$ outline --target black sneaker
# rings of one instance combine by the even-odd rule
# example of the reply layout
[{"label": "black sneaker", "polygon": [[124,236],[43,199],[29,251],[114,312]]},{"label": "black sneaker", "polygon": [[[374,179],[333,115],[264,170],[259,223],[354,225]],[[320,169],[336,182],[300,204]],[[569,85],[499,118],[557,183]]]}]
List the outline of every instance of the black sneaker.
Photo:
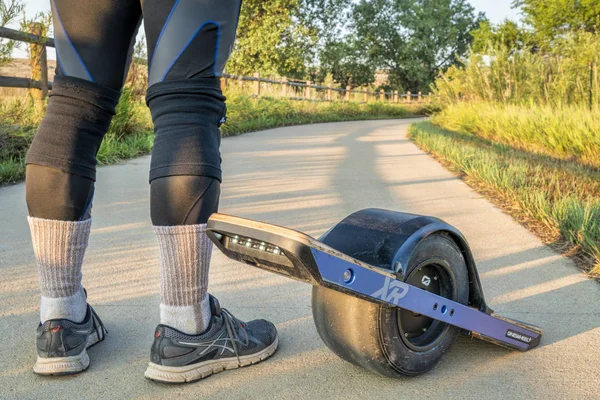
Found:
[{"label": "black sneaker", "polygon": [[237,319],[225,309],[220,309],[217,299],[210,295],[212,318],[209,328],[203,333],[198,335],[187,335],[166,325],[158,325],[155,332],[155,339],[151,349],[151,360],[145,373],[145,377],[151,380],[169,383],[180,383],[196,381],[227,369],[233,369],[257,363],[269,357],[276,351],[278,344],[278,337],[276,329],[272,323],[265,320],[255,320],[245,323]]},{"label": "black sneaker", "polygon": [[85,319],[79,324],[66,319],[55,319],[46,321],[37,328],[37,361],[33,368],[34,372],[41,375],[62,375],[79,373],[87,369],[89,365],[89,359],[86,349],[103,340],[107,332],[101,320],[91,306],[87,304],[87,313]]}]

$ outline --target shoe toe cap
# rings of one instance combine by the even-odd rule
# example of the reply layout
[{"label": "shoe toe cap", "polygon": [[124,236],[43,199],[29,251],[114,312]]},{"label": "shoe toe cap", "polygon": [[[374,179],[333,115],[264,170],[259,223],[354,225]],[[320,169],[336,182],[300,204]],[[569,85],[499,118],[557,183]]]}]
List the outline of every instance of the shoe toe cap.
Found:
[{"label": "shoe toe cap", "polygon": [[277,332],[276,328],[272,322],[262,319],[250,321],[246,325],[251,332],[254,337],[259,340],[265,345],[269,345],[274,342],[277,337]]}]

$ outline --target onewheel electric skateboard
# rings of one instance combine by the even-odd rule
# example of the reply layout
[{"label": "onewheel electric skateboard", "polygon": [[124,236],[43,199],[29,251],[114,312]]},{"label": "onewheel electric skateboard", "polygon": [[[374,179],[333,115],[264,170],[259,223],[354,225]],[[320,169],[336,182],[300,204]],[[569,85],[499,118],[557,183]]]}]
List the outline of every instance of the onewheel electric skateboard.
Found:
[{"label": "onewheel electric skateboard", "polygon": [[318,332],[329,347],[344,359],[388,376],[415,375],[430,369],[448,349],[456,337],[459,328],[478,338],[519,351],[527,351],[539,345],[542,333],[540,328],[496,315],[486,304],[475,264],[466,240],[455,228],[436,218],[376,209],[366,209],[350,215],[318,240],[300,232],[279,226],[221,214],[213,214],[208,222],[207,234],[220,250],[230,258],[313,285],[313,313]]}]

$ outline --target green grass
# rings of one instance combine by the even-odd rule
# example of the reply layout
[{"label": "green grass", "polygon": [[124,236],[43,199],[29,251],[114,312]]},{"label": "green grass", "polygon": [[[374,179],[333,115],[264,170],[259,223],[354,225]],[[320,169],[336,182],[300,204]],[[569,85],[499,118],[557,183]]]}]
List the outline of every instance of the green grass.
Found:
[{"label": "green grass", "polygon": [[405,118],[428,114],[431,112],[427,105],[406,106],[383,103],[370,103],[366,104],[338,102],[334,103],[303,101],[293,101],[268,97],[254,98],[244,95],[236,95],[230,97],[227,102],[227,123],[221,127],[222,136],[230,136],[252,131],[291,125],[328,122],[377,119],[400,118]]},{"label": "green grass", "polygon": [[541,153],[564,160],[574,160],[586,165],[600,168],[600,107],[591,111],[583,107],[569,106],[562,107],[540,106],[520,106],[481,102],[465,103],[451,104],[432,118],[433,123],[443,128],[472,134],[530,152]]},{"label": "green grass", "polygon": [[[429,121],[410,126],[410,136],[422,149],[430,153],[456,173],[462,175],[466,182],[493,200],[548,242],[552,243],[563,251],[578,258],[587,271],[596,276],[600,276],[600,170],[580,162],[576,156],[571,160],[556,158],[551,150],[539,153],[527,151],[526,133],[522,132],[524,137],[509,144],[495,142],[496,136],[489,134],[479,136],[464,129],[459,132],[440,128]],[[535,150],[542,149],[536,143]],[[569,130],[563,128],[566,135]],[[441,121],[437,116],[435,122]]]},{"label": "green grass", "polygon": [[[429,105],[408,105],[377,103],[362,104],[354,103],[334,103],[299,101],[264,97],[255,98],[239,93],[228,93],[227,105],[228,109],[227,122],[221,128],[222,136],[230,136],[252,131],[291,125],[313,123],[358,120],[402,118],[429,114],[435,109]],[[117,107],[116,115],[97,155],[99,163],[104,165],[115,163],[150,152],[154,137],[150,116],[142,98],[136,98],[129,90],[125,90]],[[41,119],[41,112],[36,112],[30,102],[21,100],[13,102],[0,104],[0,185],[15,182],[23,179],[25,170],[24,161],[25,155]]]}]

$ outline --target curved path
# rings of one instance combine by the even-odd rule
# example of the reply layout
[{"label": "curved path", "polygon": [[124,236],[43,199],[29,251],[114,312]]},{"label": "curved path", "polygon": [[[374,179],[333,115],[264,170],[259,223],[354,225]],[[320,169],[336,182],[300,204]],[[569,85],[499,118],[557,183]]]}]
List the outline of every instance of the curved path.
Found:
[{"label": "curved path", "polygon": [[309,286],[232,262],[216,252],[211,271],[210,290],[241,319],[266,318],[275,322],[281,334],[280,351],[269,361],[249,368],[221,373],[201,382],[184,386],[166,386],[145,381],[143,374],[159,313],[157,253],[149,219],[147,174],[148,156],[122,165],[100,168],[94,214],[94,228],[84,268],[84,282],[92,302],[110,329],[107,341],[89,350],[92,365],[86,373],[73,377],[42,378],[30,372],[35,359],[34,332],[37,321],[37,283],[26,223],[23,184],[0,189],[0,388],[0,398],[116,398],[267,399],[388,399],[417,398],[448,399],[600,399],[600,287],[577,270],[571,262],[547,248],[538,239],[417,148],[405,136],[410,119],[297,126],[248,134],[223,140],[224,178],[222,212],[272,222],[319,235],[346,215],[364,207],[377,207],[436,215],[456,226],[466,235],[475,254],[488,302],[499,314],[540,325],[546,330],[542,345],[529,353],[519,353],[463,337],[432,372],[417,378],[398,380],[380,378],[338,359],[321,342],[312,323]]}]

